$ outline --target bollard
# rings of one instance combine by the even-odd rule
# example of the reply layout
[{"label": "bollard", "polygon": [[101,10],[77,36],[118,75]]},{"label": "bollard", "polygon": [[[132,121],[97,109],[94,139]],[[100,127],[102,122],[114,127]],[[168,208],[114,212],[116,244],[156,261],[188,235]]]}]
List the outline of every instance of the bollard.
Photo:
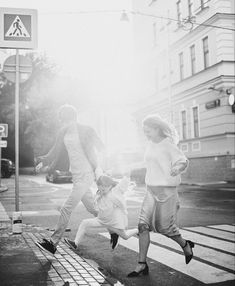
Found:
[{"label": "bollard", "polygon": [[12,221],[12,230],[13,234],[18,234],[22,233],[22,213],[20,212],[13,212]]}]

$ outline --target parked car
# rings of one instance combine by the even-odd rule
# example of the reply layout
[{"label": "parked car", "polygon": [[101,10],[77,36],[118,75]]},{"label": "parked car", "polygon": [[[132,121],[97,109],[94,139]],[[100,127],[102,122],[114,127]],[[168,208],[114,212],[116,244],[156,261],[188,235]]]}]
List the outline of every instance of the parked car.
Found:
[{"label": "parked car", "polygon": [[72,175],[70,171],[69,170],[69,162],[67,153],[66,149],[63,149],[57,161],[54,166],[48,169],[46,176],[46,181],[53,183],[72,183]]},{"label": "parked car", "polygon": [[57,169],[51,172],[49,171],[46,175],[46,181],[53,183],[72,183],[72,175],[70,171],[65,171],[57,170]]},{"label": "parked car", "polygon": [[131,182],[132,181],[134,181],[137,185],[141,185],[145,183],[146,168],[138,168],[131,170],[130,175]]},{"label": "parked car", "polygon": [[1,161],[1,177],[4,178],[10,178],[13,173],[15,172],[15,168],[14,164],[11,160],[2,158]]}]

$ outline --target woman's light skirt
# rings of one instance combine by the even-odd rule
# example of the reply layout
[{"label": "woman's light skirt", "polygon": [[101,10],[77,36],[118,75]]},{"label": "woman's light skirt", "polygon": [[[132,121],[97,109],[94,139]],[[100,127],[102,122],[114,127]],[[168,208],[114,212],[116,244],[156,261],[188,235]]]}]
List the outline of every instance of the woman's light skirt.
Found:
[{"label": "woman's light skirt", "polygon": [[147,186],[146,194],[141,209],[139,223],[143,224],[147,224],[150,231],[158,232],[164,235],[169,236],[173,236],[180,235],[179,229],[177,225],[177,214],[179,207],[179,201],[177,189],[176,187],[154,186]]}]

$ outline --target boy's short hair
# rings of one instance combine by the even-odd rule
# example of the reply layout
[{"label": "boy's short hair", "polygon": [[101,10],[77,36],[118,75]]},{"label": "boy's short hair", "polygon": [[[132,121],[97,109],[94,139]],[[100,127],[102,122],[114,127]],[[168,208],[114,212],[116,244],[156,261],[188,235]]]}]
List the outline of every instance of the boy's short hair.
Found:
[{"label": "boy's short hair", "polygon": [[75,107],[71,105],[67,104],[65,104],[61,106],[58,111],[58,118],[63,121],[76,121],[77,119],[77,111]]},{"label": "boy's short hair", "polygon": [[105,175],[101,175],[103,176],[100,176],[96,183],[97,183],[97,186],[103,186],[107,187],[111,186],[113,187],[117,185],[117,182],[113,180],[110,176]]}]

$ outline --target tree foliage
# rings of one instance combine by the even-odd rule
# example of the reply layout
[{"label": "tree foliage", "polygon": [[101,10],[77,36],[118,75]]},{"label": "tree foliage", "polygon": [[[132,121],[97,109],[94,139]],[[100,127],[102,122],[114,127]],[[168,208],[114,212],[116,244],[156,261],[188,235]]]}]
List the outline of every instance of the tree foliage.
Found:
[{"label": "tree foliage", "polygon": [[[46,55],[42,55],[31,53],[26,56],[31,57],[33,68],[32,74],[29,79],[24,83],[20,84],[20,96],[19,111],[20,117],[19,121],[20,135],[20,159],[28,156],[29,147],[33,149],[33,157],[44,154],[48,150],[54,142],[58,127],[57,114],[57,109],[59,105],[66,103],[79,103],[77,87],[77,83],[69,78],[59,75],[59,73],[56,65],[50,62]],[[14,125],[15,104],[14,100],[15,96],[15,85],[9,82],[5,77],[3,73],[0,73],[0,123],[7,123],[9,128],[8,147],[4,150],[8,158],[14,159]]]}]

